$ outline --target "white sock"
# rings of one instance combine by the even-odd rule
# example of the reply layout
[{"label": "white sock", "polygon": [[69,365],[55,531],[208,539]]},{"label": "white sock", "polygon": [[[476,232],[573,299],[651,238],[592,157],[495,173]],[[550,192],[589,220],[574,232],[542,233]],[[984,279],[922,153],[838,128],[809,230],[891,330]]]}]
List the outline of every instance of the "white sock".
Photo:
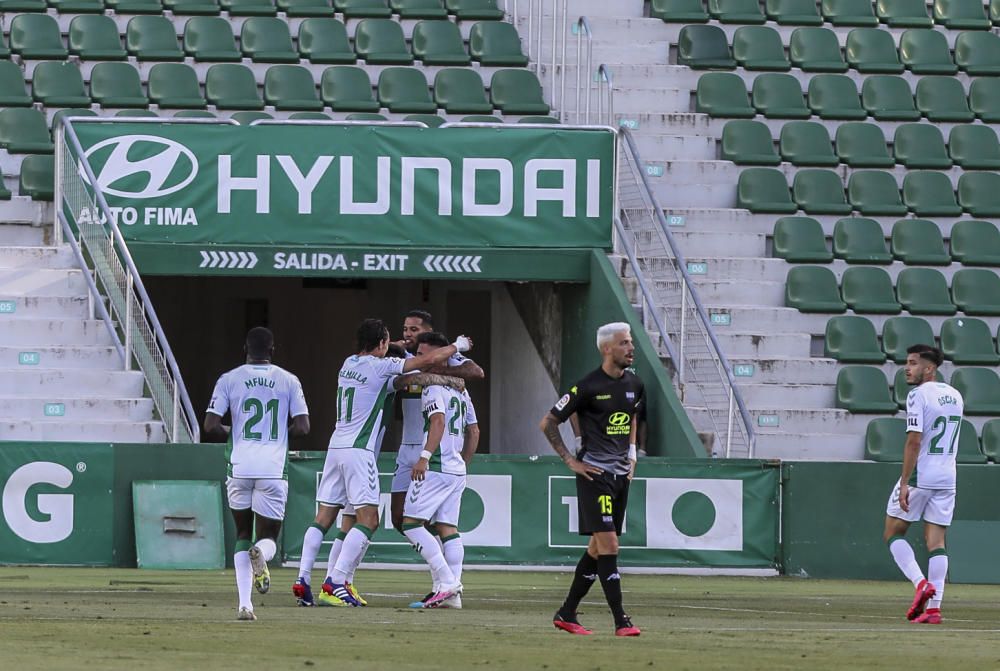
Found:
[{"label": "white sock", "polygon": [[329,555],[327,565],[327,571],[326,576],[331,577],[341,554],[344,543],[344,539],[339,535],[333,542]]},{"label": "white sock", "polygon": [[343,584],[347,582],[347,575],[352,573],[360,563],[370,543],[370,536],[372,531],[363,525],[357,523],[347,534],[343,541],[343,546],[334,569],[331,573],[331,577],[334,584]]},{"label": "white sock", "polygon": [[461,582],[465,552],[463,543],[460,535],[456,534],[444,540],[443,545],[443,554],[456,582]]},{"label": "white sock", "polygon": [[310,526],[306,531],[303,540],[298,577],[304,579],[307,584],[311,584],[311,572],[324,536],[324,532],[315,526]]},{"label": "white sock", "polygon": [[251,591],[253,579],[252,569],[248,551],[245,550],[234,553],[234,563],[239,599],[239,607],[253,610],[251,598]]},{"label": "white sock", "polygon": [[949,561],[948,556],[942,549],[939,554],[932,554],[929,559],[928,570],[928,579],[934,587],[936,591],[935,597],[928,601],[928,608],[940,608],[944,590]]},{"label": "white sock", "polygon": [[433,535],[421,525],[408,529],[404,529],[404,533],[424,559],[429,565],[435,586],[451,586],[457,582],[448,565],[440,546]]},{"label": "white sock", "polygon": [[260,551],[265,562],[270,562],[276,554],[276,544],[274,540],[269,538],[265,538],[258,541],[255,545]]},{"label": "white sock", "polygon": [[915,588],[925,578],[917,562],[911,545],[902,537],[897,537],[889,542],[889,550],[893,557],[897,565],[905,576],[912,582]]}]

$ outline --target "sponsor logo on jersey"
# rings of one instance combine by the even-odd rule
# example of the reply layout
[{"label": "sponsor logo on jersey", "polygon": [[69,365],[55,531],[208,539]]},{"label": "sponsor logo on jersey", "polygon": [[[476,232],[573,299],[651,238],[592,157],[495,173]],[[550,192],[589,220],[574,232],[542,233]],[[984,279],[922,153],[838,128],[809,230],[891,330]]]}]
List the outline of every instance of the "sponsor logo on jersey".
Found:
[{"label": "sponsor logo on jersey", "polygon": [[612,398],[611,394],[603,394],[601,395],[594,396],[595,400],[609,400]]},{"label": "sponsor logo on jersey", "polygon": [[920,419],[917,417],[907,417],[907,427],[920,428]]},{"label": "sponsor logo on jersey", "polygon": [[625,435],[630,433],[631,429],[631,415],[624,412],[615,412],[609,417],[608,424],[606,431],[607,435]]}]

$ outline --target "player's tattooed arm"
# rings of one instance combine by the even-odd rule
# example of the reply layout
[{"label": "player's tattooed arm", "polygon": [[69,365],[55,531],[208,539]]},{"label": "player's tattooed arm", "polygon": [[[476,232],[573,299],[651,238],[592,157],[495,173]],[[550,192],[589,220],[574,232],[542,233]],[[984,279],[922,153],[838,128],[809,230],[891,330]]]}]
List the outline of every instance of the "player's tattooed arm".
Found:
[{"label": "player's tattooed arm", "polygon": [[560,457],[570,470],[590,480],[592,474],[601,474],[602,470],[577,459],[564,444],[558,428],[559,423],[556,417],[549,413],[541,420],[540,428],[553,449]]},{"label": "player's tattooed arm", "polygon": [[307,436],[311,429],[309,416],[308,414],[304,414],[293,417],[289,430],[289,435],[293,437]]},{"label": "player's tattooed arm", "polygon": [[212,412],[206,413],[203,425],[203,435],[208,438],[223,442],[227,440],[232,427],[222,425],[222,417]]},{"label": "player's tattooed arm", "polygon": [[465,383],[463,379],[447,375],[421,372],[399,376],[395,379],[393,386],[397,391],[412,385],[421,386],[423,387],[436,385],[452,387],[460,392],[465,391]]},{"label": "player's tattooed arm", "polygon": [[905,512],[909,512],[909,498],[908,500],[909,489],[908,485],[913,472],[915,468],[920,449],[920,445],[922,436],[922,432],[908,432],[906,437],[899,491],[899,504],[901,509]]},{"label": "player's tattooed arm", "polygon": [[458,366],[450,366],[442,368],[439,372],[451,376],[461,378],[464,380],[470,380],[485,379],[485,374],[481,367],[477,365],[474,361],[468,359]]}]

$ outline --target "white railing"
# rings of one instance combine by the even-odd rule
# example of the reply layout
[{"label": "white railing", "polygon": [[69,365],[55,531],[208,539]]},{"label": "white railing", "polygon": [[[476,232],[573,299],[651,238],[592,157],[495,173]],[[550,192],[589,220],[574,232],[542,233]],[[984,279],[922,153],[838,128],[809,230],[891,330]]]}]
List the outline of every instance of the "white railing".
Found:
[{"label": "white railing", "polygon": [[[565,111],[566,82],[565,78],[567,42],[572,26],[567,20],[568,0],[504,0],[505,18],[518,28],[524,50],[529,58],[529,66],[549,92],[549,103],[561,122],[571,122]],[[547,49],[544,38],[547,33],[550,37]],[[573,123],[582,123],[580,118],[572,119]]]},{"label": "white railing", "polygon": [[[87,280],[99,314],[111,332],[125,370],[130,370],[135,363],[144,374],[146,384],[169,442],[200,442],[198,421],[175,359],[120,230],[100,189],[73,126],[82,122],[165,122],[161,119],[66,118],[56,132],[56,178],[55,209],[60,223],[59,229],[70,242],[78,261],[91,270],[94,276]],[[182,122],[215,121],[191,119]]]}]

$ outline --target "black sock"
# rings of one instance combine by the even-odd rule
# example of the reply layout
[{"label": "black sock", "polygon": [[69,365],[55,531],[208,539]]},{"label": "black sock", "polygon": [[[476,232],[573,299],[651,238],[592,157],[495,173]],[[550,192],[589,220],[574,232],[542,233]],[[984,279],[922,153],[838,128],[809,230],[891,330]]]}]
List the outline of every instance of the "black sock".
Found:
[{"label": "black sock", "polygon": [[598,561],[585,551],[576,567],[574,579],[566,599],[560,610],[560,614],[566,617],[575,615],[580,602],[588,592],[597,578],[598,568]]},{"label": "black sock", "polygon": [[599,555],[597,562],[598,575],[607,601],[617,624],[621,623],[625,616],[622,604],[621,579],[617,565],[617,555]]}]

